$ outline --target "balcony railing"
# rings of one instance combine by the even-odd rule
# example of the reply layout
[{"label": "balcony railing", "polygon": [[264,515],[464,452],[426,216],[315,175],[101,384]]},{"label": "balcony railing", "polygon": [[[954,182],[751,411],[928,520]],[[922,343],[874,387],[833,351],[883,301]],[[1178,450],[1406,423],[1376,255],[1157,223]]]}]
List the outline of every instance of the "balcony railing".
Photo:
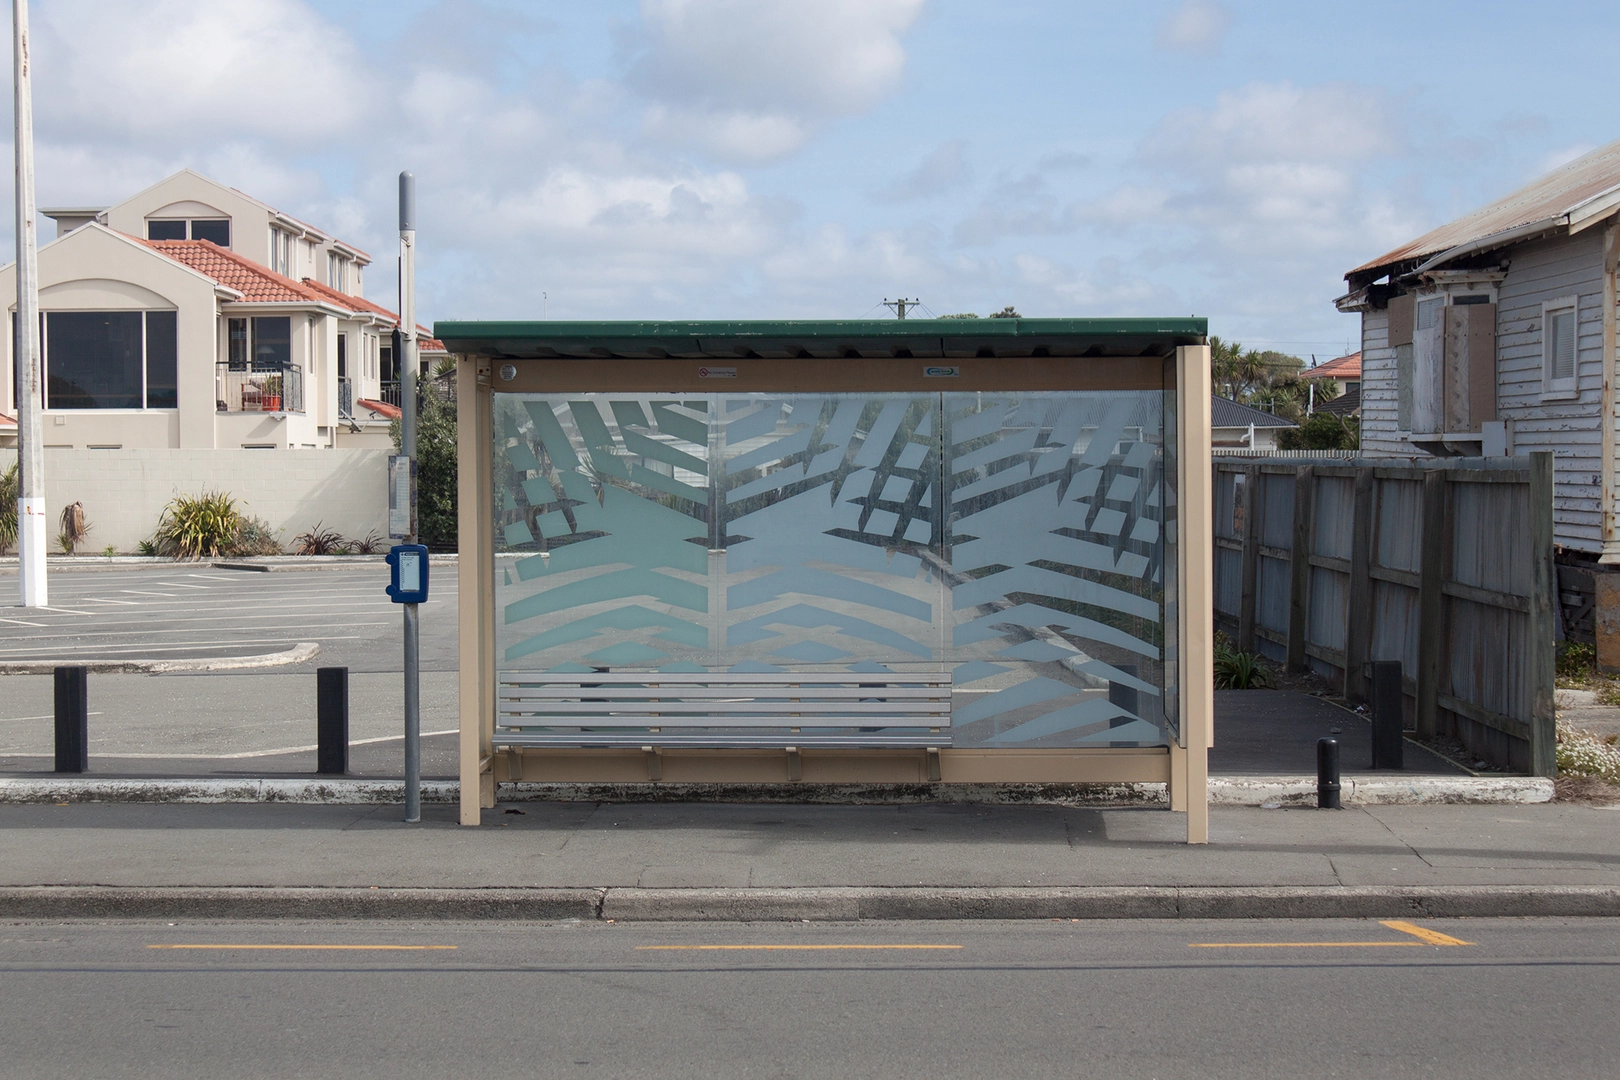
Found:
[{"label": "balcony railing", "polygon": [[379,399],[385,403],[397,407],[402,407],[401,383],[394,379],[393,381],[384,381],[380,383]]},{"label": "balcony railing", "polygon": [[234,368],[228,363],[221,363],[216,366],[216,409],[222,412],[287,412],[300,413],[304,412],[303,373],[297,364],[273,365],[254,364],[246,368]]},{"label": "balcony railing", "polygon": [[338,409],[340,417],[352,418],[354,406],[354,388],[352,382],[347,378],[340,378],[338,382]]}]

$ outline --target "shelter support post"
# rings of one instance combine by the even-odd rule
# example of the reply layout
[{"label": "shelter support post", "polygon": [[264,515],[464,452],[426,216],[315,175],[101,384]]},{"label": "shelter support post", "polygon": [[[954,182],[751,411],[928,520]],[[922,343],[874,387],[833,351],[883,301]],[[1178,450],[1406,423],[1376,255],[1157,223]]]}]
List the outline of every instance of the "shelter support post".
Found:
[{"label": "shelter support post", "polygon": [[486,786],[493,804],[493,777],[489,770],[493,724],[494,659],[491,650],[494,611],[491,528],[493,506],[490,476],[489,427],[490,395],[486,360],[463,355],[457,361],[458,439],[458,502],[463,511],[458,516],[458,592],[460,737],[459,741],[460,824],[480,825]]},{"label": "shelter support post", "polygon": [[[1177,347],[1177,465],[1179,608],[1176,631],[1178,638],[1181,753],[1185,756],[1181,774],[1189,844],[1208,843],[1208,748],[1213,745],[1213,481],[1210,424],[1210,351],[1207,345]],[[1174,762],[1178,747],[1172,747],[1172,777],[1177,771]]]},{"label": "shelter support post", "polygon": [[1557,616],[1556,573],[1553,561],[1553,534],[1554,454],[1548,450],[1530,454],[1530,527],[1532,566],[1528,637],[1531,659],[1533,695],[1531,706],[1530,772],[1537,776],[1556,777],[1556,713],[1554,699],[1556,656],[1555,629]]}]

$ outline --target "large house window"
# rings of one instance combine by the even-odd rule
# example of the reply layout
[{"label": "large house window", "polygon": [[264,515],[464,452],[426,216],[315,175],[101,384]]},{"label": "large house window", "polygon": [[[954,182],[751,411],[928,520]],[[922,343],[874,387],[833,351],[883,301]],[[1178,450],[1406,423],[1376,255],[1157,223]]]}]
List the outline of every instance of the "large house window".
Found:
[{"label": "large house window", "polygon": [[344,278],[345,260],[339,255],[335,253],[328,253],[328,266],[327,285],[339,291],[345,291]]},{"label": "large house window", "polygon": [[1578,297],[1570,296],[1544,303],[1542,312],[1543,394],[1550,396],[1574,396],[1577,391],[1577,329]]},{"label": "large house window", "polygon": [[230,247],[230,219],[204,219],[174,220],[154,219],[147,222],[149,240],[208,240],[222,247]]},{"label": "large house window", "polygon": [[256,372],[279,371],[291,362],[290,318],[285,316],[275,317],[234,318],[228,319],[228,369],[237,371],[251,370]]},{"label": "large house window", "polygon": [[47,409],[108,409],[175,408],[177,404],[177,315],[173,311],[134,312],[48,312],[45,317],[45,359]]}]

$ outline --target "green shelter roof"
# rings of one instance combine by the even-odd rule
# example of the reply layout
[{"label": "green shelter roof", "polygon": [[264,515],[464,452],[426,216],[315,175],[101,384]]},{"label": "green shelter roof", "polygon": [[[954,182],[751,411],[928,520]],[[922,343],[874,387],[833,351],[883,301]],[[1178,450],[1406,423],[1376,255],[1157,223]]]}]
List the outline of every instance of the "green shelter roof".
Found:
[{"label": "green shelter roof", "polygon": [[1166,356],[1178,346],[1204,344],[1208,330],[1205,317],[1089,319],[1067,318],[706,321],[438,321],[433,333],[451,353],[507,358],[569,359],[656,358],[728,359],[749,358],[820,359],[909,356],[927,358],[1061,356],[1088,357]]}]

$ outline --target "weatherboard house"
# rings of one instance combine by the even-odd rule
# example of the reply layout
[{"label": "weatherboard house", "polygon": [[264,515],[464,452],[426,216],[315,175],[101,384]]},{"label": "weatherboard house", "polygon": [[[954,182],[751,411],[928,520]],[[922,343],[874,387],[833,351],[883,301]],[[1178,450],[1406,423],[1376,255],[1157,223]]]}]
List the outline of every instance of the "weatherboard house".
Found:
[{"label": "weatherboard house", "polygon": [[1361,316],[1361,441],[1366,456],[1497,455],[1552,451],[1555,463],[1555,541],[1566,561],[1620,563],[1620,536],[1616,532],[1616,331],[1616,265],[1620,252],[1620,140],[1576,159],[1513,193],[1362,264],[1345,275],[1350,290],[1336,301],[1339,310]]},{"label": "weatherboard house", "polygon": [[[361,535],[381,526],[386,496],[380,461],[392,447],[387,424],[397,413],[399,377],[390,340],[400,321],[394,313],[362,297],[367,253],[242,193],[186,169],[112,206],[45,209],[58,234],[38,250],[44,438],[50,503],[83,502],[91,518],[94,544],[129,551],[151,531],[164,503],[175,493],[209,487],[237,494],[252,512],[296,533],[319,522]],[[0,415],[16,415],[13,334],[0,345]],[[0,268],[0,295],[15,297],[15,264]],[[294,456],[261,461],[250,451],[293,451]],[[426,357],[443,350],[425,341]]]}]

